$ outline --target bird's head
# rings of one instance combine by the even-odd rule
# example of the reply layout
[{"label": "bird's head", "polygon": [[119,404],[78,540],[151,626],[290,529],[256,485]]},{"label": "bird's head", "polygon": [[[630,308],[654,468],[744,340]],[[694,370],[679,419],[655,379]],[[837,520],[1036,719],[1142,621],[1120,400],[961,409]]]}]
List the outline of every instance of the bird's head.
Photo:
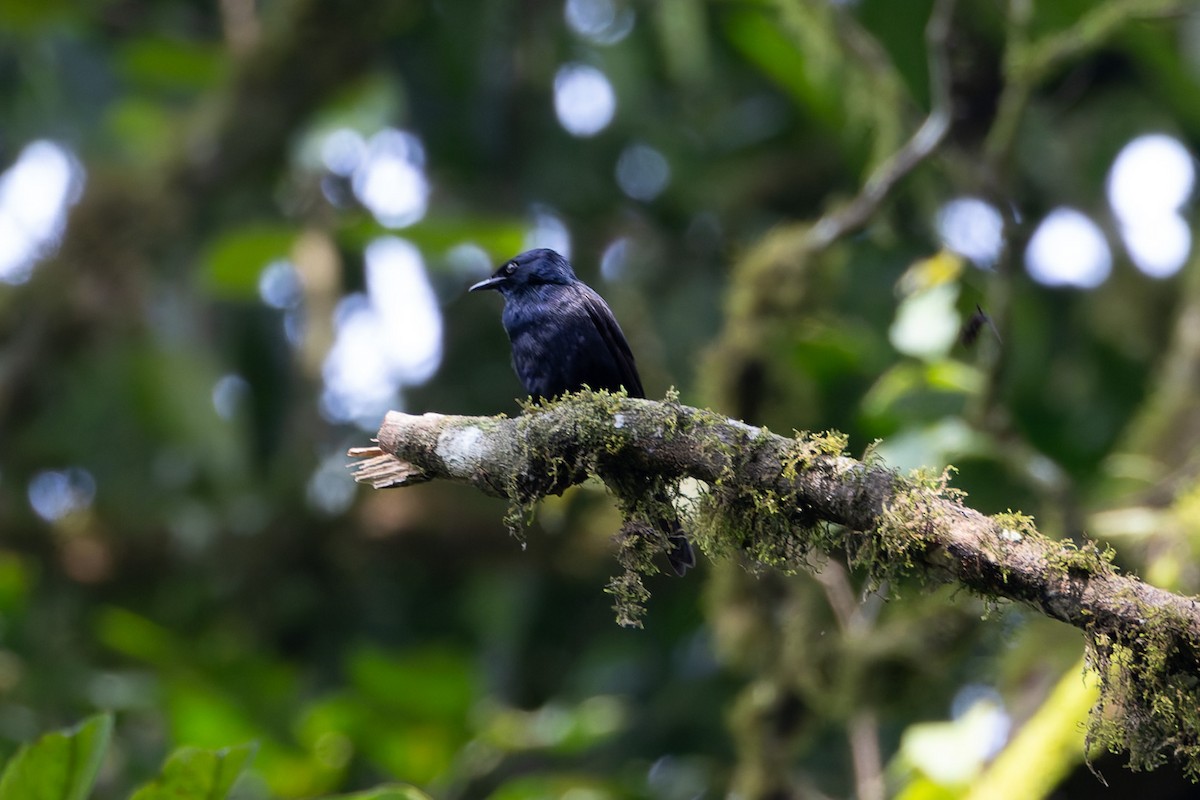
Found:
[{"label": "bird's head", "polygon": [[572,268],[565,258],[555,251],[542,248],[521,253],[499,267],[492,276],[471,286],[469,291],[490,290],[498,290],[505,296],[539,285],[550,284],[569,285],[577,280]]}]

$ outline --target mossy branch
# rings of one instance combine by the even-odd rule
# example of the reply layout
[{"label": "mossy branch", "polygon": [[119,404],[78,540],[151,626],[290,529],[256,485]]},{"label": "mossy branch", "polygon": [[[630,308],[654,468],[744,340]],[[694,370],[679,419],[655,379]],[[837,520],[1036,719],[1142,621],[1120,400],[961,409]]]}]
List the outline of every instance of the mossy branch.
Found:
[{"label": "mossy branch", "polygon": [[1101,681],[1101,699],[1093,711],[1089,734],[1093,743],[1130,752],[1133,766],[1152,767],[1174,754],[1192,775],[1200,774],[1200,612],[1196,599],[1170,593],[1118,572],[1111,564],[1111,551],[1049,540],[1037,532],[1029,518],[1012,513],[989,517],[964,505],[962,495],[946,486],[945,478],[902,477],[886,467],[845,456],[843,438],[833,434],[783,436],[704,410],[682,405],[585,391],[510,418],[388,414],[377,436],[378,447],[354,448],[356,479],[381,489],[437,479],[466,483],[525,508],[596,473],[607,481],[627,514],[646,506],[630,493],[688,476],[708,485],[699,516],[690,524],[702,549],[712,557],[740,550],[763,562],[789,568],[802,567],[813,554],[843,553],[876,580],[907,575],[938,582],[954,582],[984,597],[1016,601],[1086,632],[1090,664]]}]

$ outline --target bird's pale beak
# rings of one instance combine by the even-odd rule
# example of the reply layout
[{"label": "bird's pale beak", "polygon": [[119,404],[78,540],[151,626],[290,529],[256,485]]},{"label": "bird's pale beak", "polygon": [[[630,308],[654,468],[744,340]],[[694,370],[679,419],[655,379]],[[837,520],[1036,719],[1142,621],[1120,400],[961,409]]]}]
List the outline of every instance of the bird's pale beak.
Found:
[{"label": "bird's pale beak", "polygon": [[471,286],[468,291],[471,292],[486,290],[498,289],[500,285],[504,283],[506,279],[504,276],[492,276]]}]

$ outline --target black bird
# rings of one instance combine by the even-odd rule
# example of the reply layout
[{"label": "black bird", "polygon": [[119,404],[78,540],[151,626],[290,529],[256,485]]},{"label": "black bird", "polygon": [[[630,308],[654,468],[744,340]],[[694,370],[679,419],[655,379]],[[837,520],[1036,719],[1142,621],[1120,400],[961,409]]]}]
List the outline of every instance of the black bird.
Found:
[{"label": "black bird", "polygon": [[[620,327],[606,302],[592,289],[578,279],[567,259],[551,249],[536,249],[518,255],[497,269],[493,276],[471,286],[469,291],[496,289],[505,299],[502,321],[512,345],[512,364],[526,391],[535,398],[548,399],[586,387],[614,392],[624,389],[630,397],[646,397],[632,353]],[[663,523],[670,547],[666,556],[675,574],[682,575],[695,564],[694,552],[677,519]]]}]

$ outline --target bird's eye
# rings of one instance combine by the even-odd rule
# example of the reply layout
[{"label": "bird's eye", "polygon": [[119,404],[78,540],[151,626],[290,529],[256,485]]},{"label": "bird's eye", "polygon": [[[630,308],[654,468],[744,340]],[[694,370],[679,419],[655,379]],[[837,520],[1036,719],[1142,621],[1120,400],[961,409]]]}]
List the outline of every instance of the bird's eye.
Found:
[{"label": "bird's eye", "polygon": [[511,276],[515,273],[517,269],[517,265],[515,263],[511,262],[504,267],[504,271],[505,275]]}]

